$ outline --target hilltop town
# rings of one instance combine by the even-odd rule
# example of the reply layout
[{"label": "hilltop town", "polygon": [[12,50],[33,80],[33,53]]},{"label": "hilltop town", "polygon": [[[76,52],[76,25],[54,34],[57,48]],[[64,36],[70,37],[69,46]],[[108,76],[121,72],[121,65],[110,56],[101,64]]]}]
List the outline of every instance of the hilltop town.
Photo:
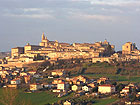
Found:
[{"label": "hilltop town", "polygon": [[1,59],[1,64],[5,64],[3,66],[12,66],[17,66],[22,67],[24,64],[37,62],[40,61],[40,62],[44,60],[55,61],[59,59],[68,59],[77,58],[88,59],[92,61],[93,62],[102,62],[106,61],[107,62],[111,62],[115,60],[118,61],[122,61],[139,60],[140,56],[139,57],[140,51],[140,50],[138,50],[135,44],[136,43],[129,42],[125,43],[122,47],[122,52],[115,52],[115,46],[110,44],[106,39],[104,42],[86,43],[75,43],[71,44],[67,43],[60,43],[56,40],[57,41],[49,41],[46,36],[45,38],[44,32],[42,35],[42,41],[38,44],[40,45],[31,45],[28,43],[23,47],[16,47],[11,49],[11,56],[5,57],[5,59]]},{"label": "hilltop town", "polygon": [[0,60],[5,64],[8,64],[8,66],[12,65],[21,66],[25,63],[29,63],[43,60],[47,60],[51,61],[59,59],[67,59],[78,58],[89,59],[97,57],[96,58],[96,59],[100,57],[106,57],[112,55],[114,52],[114,45],[110,45],[109,42],[108,43],[106,39],[104,42],[98,42],[91,44],[93,43],[75,43],[71,44],[67,43],[60,43],[56,40],[57,41],[49,41],[46,36],[45,38],[44,32],[42,35],[42,40],[39,45],[31,45],[28,43],[23,47],[16,47],[11,49],[11,57],[6,57],[5,61]]},{"label": "hilltop town", "polygon": [[[24,96],[31,96],[35,95],[39,98],[33,98],[32,102],[36,105],[51,105],[49,104],[58,105],[90,105],[98,103],[100,101],[108,100],[110,102],[107,104],[118,105],[131,104],[140,105],[140,82],[139,84],[140,64],[139,60],[140,58],[140,50],[137,48],[135,43],[130,42],[126,42],[122,47],[122,51],[116,52],[115,50],[115,46],[110,44],[107,40],[102,42],[88,43],[75,43],[71,44],[67,43],[60,43],[56,40],[57,41],[49,41],[43,32],[42,37],[42,41],[37,45],[32,45],[28,43],[23,47],[16,47],[11,49],[11,56],[8,56],[3,59],[0,59],[0,90],[5,91],[4,89],[12,89],[21,90],[21,94]],[[39,101],[36,104],[36,100],[45,98],[46,100]],[[0,99],[0,103],[4,103]],[[44,97],[40,95],[44,94]],[[101,104],[104,105],[104,103]]]}]

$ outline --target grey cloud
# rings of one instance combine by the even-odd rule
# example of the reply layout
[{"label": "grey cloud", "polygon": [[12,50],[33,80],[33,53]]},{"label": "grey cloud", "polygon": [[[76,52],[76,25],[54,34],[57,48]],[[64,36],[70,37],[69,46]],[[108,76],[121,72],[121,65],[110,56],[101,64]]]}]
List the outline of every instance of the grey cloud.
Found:
[{"label": "grey cloud", "polygon": [[[40,41],[40,37],[42,32],[48,32],[47,36],[51,40],[58,40],[64,42],[71,42],[75,41],[84,42],[91,42],[103,40],[106,38],[113,43],[118,43],[117,48],[119,48],[126,41],[136,41],[136,43],[140,43],[138,41],[140,32],[139,27],[140,27],[139,22],[140,15],[139,8],[139,1],[137,0],[100,0],[0,0],[0,24],[1,22],[0,29],[1,29],[0,36],[1,36],[0,49],[7,50],[11,50],[9,49],[17,45],[21,46],[26,44],[26,42],[30,42],[36,45]],[[8,40],[9,44],[7,45],[4,40]],[[15,39],[15,41],[11,41]],[[138,5],[133,5],[136,4]]]}]

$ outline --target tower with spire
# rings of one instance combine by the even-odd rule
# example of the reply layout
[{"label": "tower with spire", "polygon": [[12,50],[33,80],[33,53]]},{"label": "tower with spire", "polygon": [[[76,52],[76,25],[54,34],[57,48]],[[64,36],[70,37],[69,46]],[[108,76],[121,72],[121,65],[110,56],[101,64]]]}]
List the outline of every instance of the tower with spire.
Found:
[{"label": "tower with spire", "polygon": [[45,36],[43,31],[42,38],[42,40],[45,40]]},{"label": "tower with spire", "polygon": [[42,43],[41,41],[40,46],[42,46],[47,47],[48,45],[49,39],[48,41],[47,36],[46,38],[43,31],[42,38]]}]

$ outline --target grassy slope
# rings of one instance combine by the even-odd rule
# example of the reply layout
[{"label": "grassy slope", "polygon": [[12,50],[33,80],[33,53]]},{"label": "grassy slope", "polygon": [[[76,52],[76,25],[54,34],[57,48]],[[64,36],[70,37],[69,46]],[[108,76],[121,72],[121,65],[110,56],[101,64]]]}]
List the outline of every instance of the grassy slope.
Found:
[{"label": "grassy slope", "polygon": [[86,76],[90,78],[94,78],[107,77],[111,79],[112,80],[114,80],[120,82],[140,82],[140,76],[129,76],[131,77],[127,76],[116,75],[118,74],[115,75],[111,74],[83,74]]},{"label": "grassy slope", "polygon": [[[44,105],[48,103],[52,104],[53,103],[58,101],[59,100],[63,100],[73,96],[73,94],[71,94],[67,96],[60,98],[59,98],[54,95],[47,92],[33,93],[24,93],[22,92],[18,95],[20,96],[16,99],[19,101],[23,101],[23,100],[29,103],[31,103],[31,105]],[[106,99],[96,99],[94,105],[106,105],[116,101],[117,99],[108,98]],[[0,96],[2,93],[2,89],[0,89]],[[2,105],[1,103],[0,105]]]},{"label": "grassy slope", "polygon": [[21,93],[19,99],[26,99],[24,100],[29,101],[34,105],[43,105],[49,103],[51,104],[57,102],[58,100],[62,100],[66,99],[70,97],[72,97],[73,94],[71,94],[67,96],[59,98],[53,94],[45,92],[40,92],[42,93]]},{"label": "grassy slope", "polygon": [[[84,75],[90,78],[97,78],[104,77],[108,77],[113,80],[120,82],[140,82],[140,76],[138,75],[130,75],[132,74],[128,75],[124,75],[116,74],[117,71],[116,70],[117,68],[116,67],[104,62],[105,63],[99,63],[91,64],[87,63],[83,64],[83,67],[87,68],[85,71],[85,73],[81,75]],[[133,69],[135,69],[134,66]]]},{"label": "grassy slope", "polygon": [[[57,102],[59,100],[63,100],[73,96],[73,94],[72,93],[64,97],[58,98],[57,96],[50,92],[46,92],[34,93],[23,93],[21,90],[17,99],[17,103],[20,102],[20,103],[24,102],[31,103],[31,105],[44,105],[48,103],[52,104],[53,103]],[[4,94],[2,92],[2,88],[0,88],[0,95]],[[0,105],[2,105],[1,103]]]},{"label": "grassy slope", "polygon": [[105,105],[110,104],[118,100],[113,98],[108,98],[106,99],[99,99],[94,101],[96,102],[92,105]]},{"label": "grassy slope", "polygon": [[18,100],[23,99],[27,101],[29,101],[34,105],[43,105],[49,103],[53,103],[57,101],[58,99],[58,98],[51,94],[45,93],[46,92],[43,92],[39,93],[21,93]]}]

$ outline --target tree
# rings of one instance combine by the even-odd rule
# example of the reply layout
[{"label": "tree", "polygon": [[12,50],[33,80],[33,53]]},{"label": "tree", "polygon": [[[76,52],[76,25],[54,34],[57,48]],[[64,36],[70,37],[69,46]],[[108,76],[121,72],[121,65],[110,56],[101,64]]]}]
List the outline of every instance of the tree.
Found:
[{"label": "tree", "polygon": [[0,102],[5,105],[14,105],[16,99],[18,95],[18,91],[15,89],[10,88],[7,88],[3,89],[3,94],[0,98]]},{"label": "tree", "polygon": [[130,101],[133,102],[136,100],[136,95],[135,94],[131,94],[129,97]]},{"label": "tree", "polygon": [[106,83],[103,81],[100,82],[101,86],[102,85]]},{"label": "tree", "polygon": [[119,93],[124,87],[124,85],[121,83],[116,86],[116,89]]},{"label": "tree", "polygon": [[117,85],[117,82],[112,82],[111,84],[115,86]]},{"label": "tree", "polygon": [[16,100],[18,96],[19,93],[18,90],[10,88],[5,88],[2,90],[2,94],[0,98],[0,103],[4,104],[2,105],[32,105],[31,103],[27,101],[27,102],[24,100],[20,100],[18,103],[18,104],[17,103],[17,100]]},{"label": "tree", "polygon": [[98,92],[98,87],[97,86],[93,88],[93,92]]}]

